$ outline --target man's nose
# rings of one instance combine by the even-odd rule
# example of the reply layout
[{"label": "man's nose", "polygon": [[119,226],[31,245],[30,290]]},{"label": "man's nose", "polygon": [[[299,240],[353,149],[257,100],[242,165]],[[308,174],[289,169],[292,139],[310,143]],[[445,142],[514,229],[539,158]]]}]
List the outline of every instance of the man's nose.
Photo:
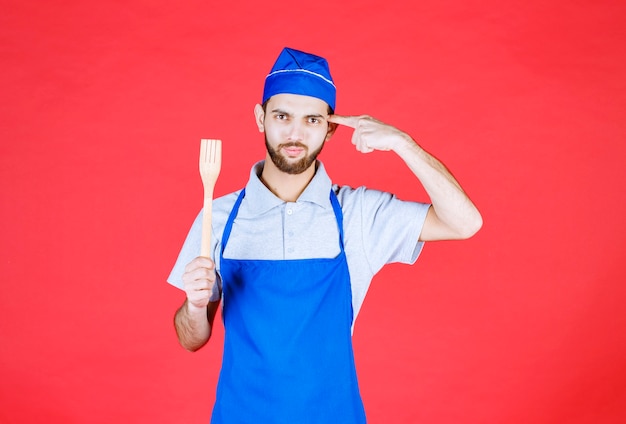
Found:
[{"label": "man's nose", "polygon": [[289,141],[300,141],[302,140],[303,132],[302,124],[298,122],[292,122],[288,129],[287,137]]}]

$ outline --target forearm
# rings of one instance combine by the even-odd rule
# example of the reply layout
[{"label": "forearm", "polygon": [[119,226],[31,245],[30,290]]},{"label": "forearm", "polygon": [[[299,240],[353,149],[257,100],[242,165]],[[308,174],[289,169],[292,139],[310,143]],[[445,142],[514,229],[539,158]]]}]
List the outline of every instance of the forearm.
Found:
[{"label": "forearm", "polygon": [[180,344],[186,349],[190,351],[196,351],[206,344],[211,335],[211,327],[209,307],[201,308],[195,308],[186,301],[177,311],[174,318],[174,323],[176,331]]},{"label": "forearm", "polygon": [[422,240],[453,239],[462,239],[469,238],[477,232],[482,225],[482,218],[476,207],[466,194],[458,182],[441,162],[426,151],[407,135],[393,150],[402,158],[424,187],[431,200],[434,214],[430,217],[430,226],[424,229]]}]

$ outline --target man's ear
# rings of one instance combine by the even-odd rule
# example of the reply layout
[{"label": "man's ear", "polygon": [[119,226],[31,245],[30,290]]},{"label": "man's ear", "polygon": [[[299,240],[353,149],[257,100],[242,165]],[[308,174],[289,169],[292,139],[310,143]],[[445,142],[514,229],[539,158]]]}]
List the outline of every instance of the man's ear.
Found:
[{"label": "man's ear", "polygon": [[262,106],[260,104],[256,104],[254,108],[255,120],[259,130],[259,132],[264,132],[264,121],[265,113]]},{"label": "man's ear", "polygon": [[325,141],[328,141],[332,136],[335,132],[338,126],[338,124],[330,122],[328,122],[328,126],[327,133],[325,139]]}]

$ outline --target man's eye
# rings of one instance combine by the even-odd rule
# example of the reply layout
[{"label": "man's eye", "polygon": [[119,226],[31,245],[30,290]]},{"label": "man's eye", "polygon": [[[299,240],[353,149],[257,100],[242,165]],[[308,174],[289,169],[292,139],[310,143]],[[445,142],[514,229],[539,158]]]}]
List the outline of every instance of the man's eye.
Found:
[{"label": "man's eye", "polygon": [[318,118],[311,118],[310,117],[309,122],[313,124],[317,124],[320,123],[320,119]]},{"label": "man's eye", "polygon": [[281,120],[282,120],[286,119],[286,115],[284,114],[277,114],[275,115],[276,119]]}]

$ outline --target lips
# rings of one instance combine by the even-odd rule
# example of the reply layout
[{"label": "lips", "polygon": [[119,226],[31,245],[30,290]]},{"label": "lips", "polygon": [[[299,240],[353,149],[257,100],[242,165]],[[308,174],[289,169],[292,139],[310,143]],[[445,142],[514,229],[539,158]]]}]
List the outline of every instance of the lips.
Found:
[{"label": "lips", "polygon": [[305,149],[297,148],[286,148],[282,150],[284,150],[288,156],[290,156],[294,157],[300,155],[304,150]]},{"label": "lips", "polygon": [[306,146],[300,143],[288,143],[290,144],[285,144],[280,146],[281,150],[284,151],[285,154],[290,157],[296,157],[300,155],[306,150]]}]

